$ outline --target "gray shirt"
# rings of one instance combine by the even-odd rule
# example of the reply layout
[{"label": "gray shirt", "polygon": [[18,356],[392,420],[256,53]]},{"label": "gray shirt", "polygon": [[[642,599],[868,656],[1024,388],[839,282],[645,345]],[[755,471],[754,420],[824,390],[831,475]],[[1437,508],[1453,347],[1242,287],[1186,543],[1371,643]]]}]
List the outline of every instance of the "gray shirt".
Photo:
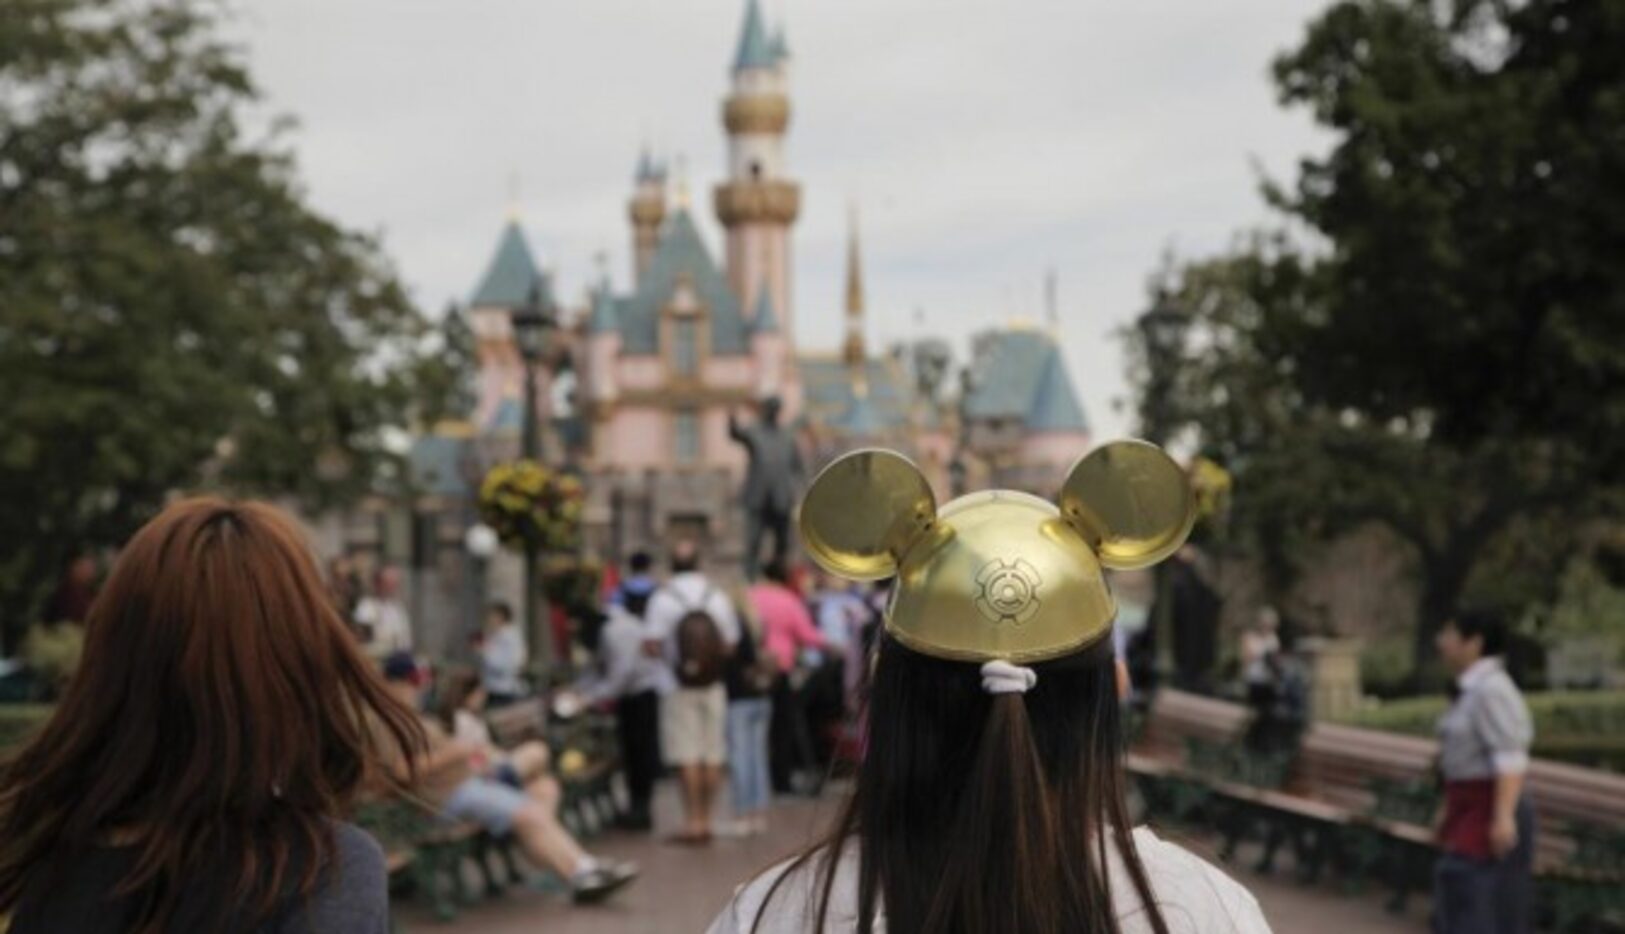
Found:
[{"label": "gray shirt", "polygon": [[[308,899],[287,895],[269,921],[252,929],[257,934],[388,934],[389,913],[385,859],[379,845],[369,834],[350,824],[334,824],[336,850],[333,861]],[[135,898],[113,894],[116,887],[133,866],[137,853],[131,848],[103,847],[82,855],[47,889],[37,881],[23,891],[8,934],[123,934],[134,926]],[[205,869],[188,882],[165,932],[196,934],[213,930],[237,932],[249,930],[230,909],[222,919],[219,908],[230,905],[230,892]]]},{"label": "gray shirt", "polygon": [[1490,779],[1502,774],[1521,774],[1527,770],[1528,754],[1533,738],[1533,725],[1524,699],[1498,658],[1486,658],[1474,663],[1458,680],[1460,695],[1439,721],[1440,769],[1446,781]]}]

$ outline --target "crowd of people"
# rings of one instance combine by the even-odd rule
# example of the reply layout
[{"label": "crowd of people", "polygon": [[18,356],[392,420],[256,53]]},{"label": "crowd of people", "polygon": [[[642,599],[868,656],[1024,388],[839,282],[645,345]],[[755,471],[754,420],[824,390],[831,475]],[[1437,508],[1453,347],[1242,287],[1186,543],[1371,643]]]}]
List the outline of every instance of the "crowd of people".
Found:
[{"label": "crowd of people", "polygon": [[[678,787],[683,820],[668,836],[673,843],[702,846],[716,837],[764,834],[773,794],[817,795],[831,770],[856,757],[855,721],[867,670],[864,660],[880,627],[885,591],[768,561],[756,582],[742,586],[706,569],[697,543],[679,539],[660,562],[644,550],[631,555],[622,573],[604,585],[601,613],[576,629],[589,658],[572,682],[546,699],[554,716],[593,708],[613,712],[626,794],[615,826],[636,833],[656,830],[652,801],[657,783],[669,772]],[[428,741],[427,756],[419,764],[413,790],[450,816],[514,838],[531,863],[568,879],[579,901],[595,900],[634,880],[637,869],[587,855],[558,820],[559,789],[541,743],[500,753],[491,742],[482,713],[534,695],[541,686],[531,684],[526,636],[506,602],[489,603],[482,629],[469,641],[469,666],[438,671],[416,652],[399,570],[386,564],[365,576],[347,555],[328,563],[329,598],[365,655],[374,659],[399,700],[419,712]]]},{"label": "crowd of people", "polygon": [[[669,574],[661,580],[653,556],[643,551],[630,556],[625,575],[607,594],[606,620],[599,632],[594,661],[571,692],[582,705],[613,704],[629,796],[621,826],[642,832],[654,829],[649,802],[663,766],[672,769],[680,786],[684,820],[673,841],[703,845],[716,834],[747,835],[764,833],[772,794],[815,794],[853,740],[849,729],[862,691],[865,652],[879,626],[879,591],[793,573],[777,560],[764,565],[760,581],[745,587],[731,585],[706,571],[696,543],[680,540],[670,549]],[[717,821],[718,799],[725,783],[731,793],[731,821]]]},{"label": "crowd of people", "polygon": [[[1123,792],[1121,704],[1129,689],[1109,604],[1032,603],[1026,630],[1001,630],[986,605],[918,574],[895,585],[856,585],[767,562],[757,582],[739,587],[707,569],[695,542],[677,541],[661,563],[640,552],[606,591],[602,623],[586,629],[594,656],[576,680],[547,700],[562,715],[591,705],[613,710],[628,790],[621,827],[653,831],[652,790],[669,767],[681,791],[682,819],[671,841],[702,846],[718,835],[762,833],[773,793],[818,793],[822,779],[844,762],[854,778],[839,819],[819,844],[746,882],[713,925],[713,932],[841,930],[1268,932],[1256,902],[1230,878],[1130,821]],[[380,934],[389,928],[384,862],[377,842],[346,820],[363,799],[400,796],[512,839],[531,866],[565,879],[576,902],[599,902],[638,879],[638,867],[590,854],[558,819],[561,791],[546,744],[498,748],[483,714],[531,695],[524,633],[507,604],[491,603],[468,670],[435,668],[416,655],[395,569],[382,567],[364,589],[354,568],[335,563],[324,581],[292,520],[265,505],[205,498],[176,502],[134,536],[87,608],[83,658],[44,730],[0,766],[0,909],[11,914],[11,932],[311,931]],[[1453,934],[1527,930],[1534,824],[1522,785],[1532,733],[1527,708],[1499,661],[1507,637],[1504,619],[1464,612],[1443,626],[1437,649],[1455,677],[1452,706],[1441,724],[1441,857],[1435,891],[1436,930]],[[1242,675],[1260,712],[1302,705],[1302,677],[1265,613],[1243,638]],[[1054,529],[999,541],[1053,567]],[[1099,592],[1099,573],[1079,564],[1045,586]],[[975,554],[977,525],[965,518],[943,547]],[[977,507],[1018,511],[1031,504],[992,498]],[[723,785],[731,789],[731,820],[718,819]]]}]

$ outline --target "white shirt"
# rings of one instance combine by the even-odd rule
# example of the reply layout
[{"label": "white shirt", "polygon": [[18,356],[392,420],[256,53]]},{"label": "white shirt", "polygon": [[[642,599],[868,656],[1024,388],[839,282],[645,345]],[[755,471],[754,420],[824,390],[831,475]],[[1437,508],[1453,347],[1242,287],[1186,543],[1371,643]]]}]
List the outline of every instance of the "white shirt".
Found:
[{"label": "white shirt", "polygon": [[521,676],[528,658],[528,653],[524,637],[517,625],[511,622],[500,626],[486,635],[480,652],[482,685],[488,693],[514,697],[521,696],[528,692]]},{"label": "white shirt", "polygon": [[[1255,898],[1242,886],[1211,865],[1179,847],[1161,840],[1145,827],[1134,830],[1135,844],[1154,894],[1171,934],[1270,934],[1270,929]],[[811,925],[815,919],[823,880],[823,862],[816,858],[807,862],[780,886],[757,930],[765,934],[814,934]],[[748,934],[769,891],[790,865],[786,860],[738,889],[733,899],[709,929],[709,934]],[[855,930],[858,910],[858,847],[848,844],[836,872],[824,934]],[[1152,930],[1132,882],[1115,849],[1107,847],[1111,855],[1108,873],[1113,903],[1123,934],[1149,934]],[[886,932],[883,907],[874,927],[877,934]]]},{"label": "white shirt", "polygon": [[1439,720],[1439,768],[1446,780],[1473,780],[1526,772],[1534,733],[1532,719],[1524,699],[1498,656],[1480,658],[1457,678],[1461,694]]},{"label": "white shirt", "polygon": [[[690,612],[701,608],[710,615],[716,624],[724,641],[730,648],[738,643],[740,635],[739,622],[733,605],[726,592],[699,572],[684,572],[675,575],[651,596],[645,612],[645,620],[650,637],[666,641],[668,661],[675,671],[676,660],[675,631],[677,623]],[[675,689],[677,683],[673,679],[665,690]]]},{"label": "white shirt", "polygon": [[1266,660],[1269,655],[1280,651],[1280,644],[1278,634],[1272,631],[1244,631],[1241,638],[1241,653],[1244,666],[1244,680],[1249,684],[1267,684],[1273,679]]},{"label": "white shirt", "polygon": [[383,657],[395,651],[412,651],[412,636],[409,618],[404,606],[398,600],[367,596],[360,601],[355,611],[356,623],[371,627],[371,640],[365,644],[366,653],[375,657]]},{"label": "white shirt", "polygon": [[453,738],[459,741],[474,744],[487,749],[496,748],[489,727],[483,719],[471,711],[459,708],[453,715]]}]

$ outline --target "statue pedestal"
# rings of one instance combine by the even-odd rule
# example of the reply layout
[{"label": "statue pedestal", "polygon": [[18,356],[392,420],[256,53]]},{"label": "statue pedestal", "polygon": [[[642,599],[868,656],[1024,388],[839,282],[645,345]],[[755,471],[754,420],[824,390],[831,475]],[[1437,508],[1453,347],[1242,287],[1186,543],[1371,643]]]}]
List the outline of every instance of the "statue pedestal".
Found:
[{"label": "statue pedestal", "polygon": [[1312,637],[1300,641],[1298,650],[1305,660],[1310,682],[1310,712],[1313,719],[1337,719],[1352,713],[1360,707],[1362,700],[1360,673],[1360,653],[1362,645],[1361,640]]}]

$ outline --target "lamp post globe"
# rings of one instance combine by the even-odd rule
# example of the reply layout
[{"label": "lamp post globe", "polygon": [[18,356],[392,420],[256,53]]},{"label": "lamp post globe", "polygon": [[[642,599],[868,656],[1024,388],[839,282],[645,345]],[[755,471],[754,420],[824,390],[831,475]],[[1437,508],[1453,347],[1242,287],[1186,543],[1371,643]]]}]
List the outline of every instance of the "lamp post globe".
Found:
[{"label": "lamp post globe", "polygon": [[468,528],[464,537],[464,546],[468,553],[473,557],[480,560],[487,560],[495,554],[499,544],[497,533],[489,526],[482,523],[476,523]]}]

